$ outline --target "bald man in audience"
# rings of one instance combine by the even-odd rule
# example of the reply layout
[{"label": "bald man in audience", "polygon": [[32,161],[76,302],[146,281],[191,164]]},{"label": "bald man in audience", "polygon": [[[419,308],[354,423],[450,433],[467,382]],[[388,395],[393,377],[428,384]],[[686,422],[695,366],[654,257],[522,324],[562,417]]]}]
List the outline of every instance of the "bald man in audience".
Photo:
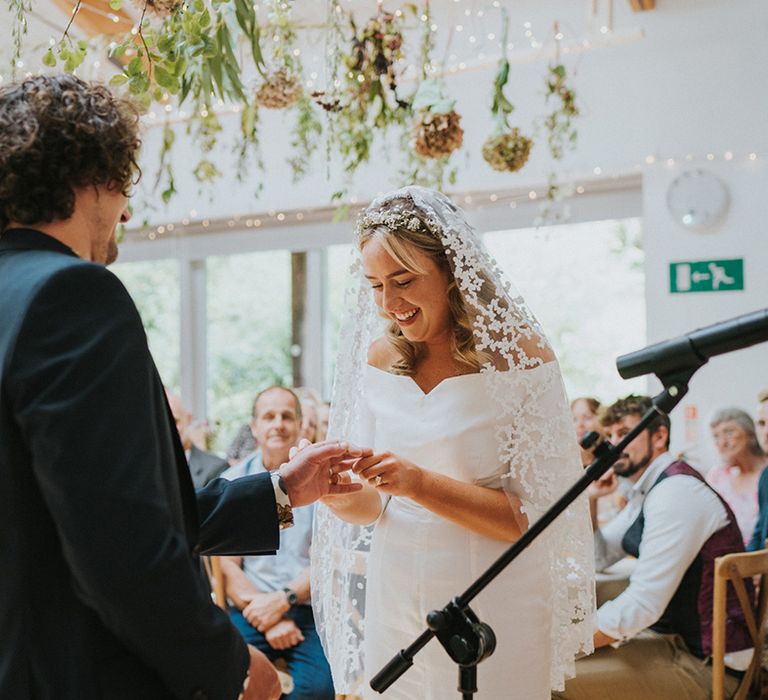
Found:
[{"label": "bald man in audience", "polygon": [[[247,642],[255,646],[272,660],[284,658],[295,687],[293,692],[285,696],[286,700],[334,700],[334,691],[330,670],[316,631],[310,600],[310,550],[314,509],[310,506],[293,509],[294,526],[282,534],[280,550],[273,556],[223,557],[222,564],[226,591],[231,604],[230,617]],[[297,445],[302,431],[302,416],[303,404],[295,393],[287,388],[272,386],[259,393],[254,402],[251,426],[259,447],[254,453],[222,474],[222,478],[233,479],[274,471],[289,459],[291,448]]]}]

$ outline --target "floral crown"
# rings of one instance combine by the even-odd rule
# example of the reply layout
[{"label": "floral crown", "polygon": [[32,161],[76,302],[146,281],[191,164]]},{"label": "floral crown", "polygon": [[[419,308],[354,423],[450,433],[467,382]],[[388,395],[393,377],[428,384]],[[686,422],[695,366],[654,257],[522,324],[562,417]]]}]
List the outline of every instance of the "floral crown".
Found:
[{"label": "floral crown", "polygon": [[384,225],[393,231],[401,229],[405,229],[411,231],[417,231],[425,226],[423,222],[414,214],[413,210],[373,209],[364,211],[358,218],[357,225],[357,232],[359,234],[366,230],[380,225]]}]

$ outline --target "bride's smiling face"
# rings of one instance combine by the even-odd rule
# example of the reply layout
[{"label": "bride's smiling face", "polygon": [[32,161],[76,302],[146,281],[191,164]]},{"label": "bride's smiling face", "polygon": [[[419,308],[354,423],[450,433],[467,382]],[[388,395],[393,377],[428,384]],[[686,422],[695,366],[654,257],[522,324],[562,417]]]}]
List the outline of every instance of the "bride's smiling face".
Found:
[{"label": "bride's smiling face", "polygon": [[364,273],[371,285],[375,303],[387,317],[397,323],[406,339],[412,342],[436,343],[449,341],[452,328],[452,322],[448,299],[449,276],[432,257],[412,245],[404,244],[411,264],[397,260],[375,236],[367,241],[362,250],[362,258]]}]

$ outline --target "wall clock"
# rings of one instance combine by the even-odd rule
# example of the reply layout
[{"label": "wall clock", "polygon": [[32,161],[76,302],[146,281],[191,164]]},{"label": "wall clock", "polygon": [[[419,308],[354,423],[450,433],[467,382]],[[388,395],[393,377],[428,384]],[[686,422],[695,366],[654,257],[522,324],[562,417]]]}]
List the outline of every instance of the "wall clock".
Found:
[{"label": "wall clock", "polygon": [[669,213],[678,224],[690,230],[701,230],[711,228],[721,222],[729,206],[729,195],[727,187],[723,181],[710,172],[702,169],[691,169],[683,172],[670,183],[667,192],[666,202]]}]

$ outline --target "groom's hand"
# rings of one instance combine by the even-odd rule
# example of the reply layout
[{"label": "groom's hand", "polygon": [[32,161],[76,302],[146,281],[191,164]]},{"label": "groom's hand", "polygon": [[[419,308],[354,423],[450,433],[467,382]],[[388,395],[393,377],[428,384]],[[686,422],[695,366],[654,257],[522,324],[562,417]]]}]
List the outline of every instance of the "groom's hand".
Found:
[{"label": "groom's hand", "polygon": [[279,473],[285,484],[292,507],[297,507],[310,504],[324,496],[350,493],[361,489],[362,485],[358,483],[340,483],[338,474],[349,469],[353,460],[372,455],[370,448],[359,448],[343,441],[327,441],[306,446],[294,454],[290,460],[279,467]]}]

